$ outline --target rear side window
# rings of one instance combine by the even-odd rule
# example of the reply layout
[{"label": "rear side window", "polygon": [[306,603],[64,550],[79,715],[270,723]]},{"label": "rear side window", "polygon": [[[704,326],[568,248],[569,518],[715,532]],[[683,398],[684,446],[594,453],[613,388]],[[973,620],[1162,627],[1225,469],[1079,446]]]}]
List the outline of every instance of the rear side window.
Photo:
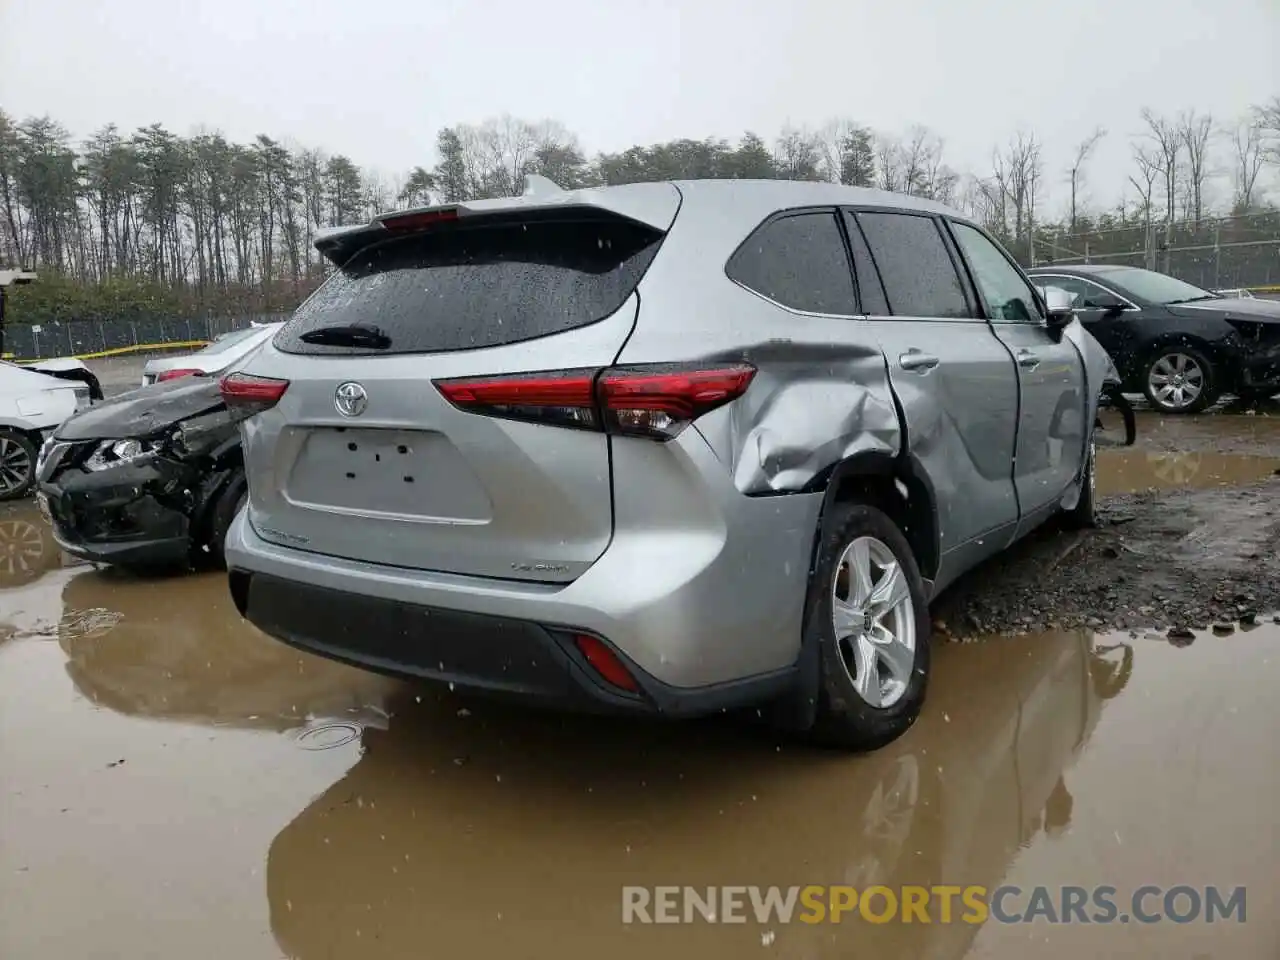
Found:
[{"label": "rear side window", "polygon": [[934,219],[930,217],[895,213],[862,212],[857,215],[882,280],[892,314],[896,316],[954,319],[969,319],[971,312],[960,279]]},{"label": "rear side window", "polygon": [[769,222],[754,231],[729,260],[725,271],[731,279],[779,304],[797,310],[821,314],[852,315],[857,314],[851,270],[843,239],[832,212],[789,215]]},{"label": "rear side window", "polygon": [[[589,325],[617,311],[632,293],[655,256],[663,234],[633,221],[612,218],[595,220],[537,221],[499,225],[450,227],[377,244],[356,254],[302,305],[276,338],[276,347],[289,353],[393,354],[456,351],[516,343]],[[376,327],[391,340],[387,350],[307,344],[300,337],[314,330],[354,325]]]}]

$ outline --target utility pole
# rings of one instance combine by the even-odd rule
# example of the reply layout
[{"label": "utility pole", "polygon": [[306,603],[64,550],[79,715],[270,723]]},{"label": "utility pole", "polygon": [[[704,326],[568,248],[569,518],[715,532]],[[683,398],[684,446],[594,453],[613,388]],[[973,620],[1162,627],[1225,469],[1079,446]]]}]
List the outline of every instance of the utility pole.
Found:
[{"label": "utility pole", "polygon": [[0,358],[4,357],[5,310],[8,286],[20,284],[28,284],[36,281],[37,273],[17,270],[0,270]]}]

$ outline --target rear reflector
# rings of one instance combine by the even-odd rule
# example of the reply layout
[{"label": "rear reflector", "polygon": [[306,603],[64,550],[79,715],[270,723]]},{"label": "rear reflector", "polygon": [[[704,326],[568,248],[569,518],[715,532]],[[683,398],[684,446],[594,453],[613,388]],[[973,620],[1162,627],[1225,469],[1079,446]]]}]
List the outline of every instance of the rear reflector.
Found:
[{"label": "rear reflector", "polygon": [[156,382],[161,382],[193,375],[200,375],[202,371],[195,369],[174,369],[160,372],[155,378]]},{"label": "rear reflector", "polygon": [[610,685],[632,693],[639,692],[638,685],[617,656],[598,638],[584,634],[574,635],[575,645],[595,671]]},{"label": "rear reflector", "polygon": [[393,215],[383,218],[378,221],[385,229],[397,232],[415,231],[438,223],[454,221],[458,219],[457,209],[442,209],[438,210]]},{"label": "rear reflector", "polygon": [[252,408],[254,412],[267,409],[279,402],[289,386],[289,380],[262,377],[241,373],[232,373],[222,378],[219,383],[219,391],[224,402],[229,406]]},{"label": "rear reflector", "polygon": [[616,434],[666,440],[677,436],[690,422],[744,394],[757,371],[749,364],[723,366],[663,365],[554,371],[496,377],[435,380],[436,387],[454,406],[470,412],[591,430],[604,430]]}]

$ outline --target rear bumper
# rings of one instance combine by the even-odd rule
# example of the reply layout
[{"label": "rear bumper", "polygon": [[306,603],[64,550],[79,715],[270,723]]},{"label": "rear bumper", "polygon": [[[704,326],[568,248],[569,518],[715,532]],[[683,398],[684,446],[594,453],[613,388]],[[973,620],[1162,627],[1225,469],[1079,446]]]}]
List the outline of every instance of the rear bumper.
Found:
[{"label": "rear bumper", "polygon": [[600,677],[575,646],[570,632],[532,622],[408,604],[322,589],[308,584],[234,570],[229,573],[231,592],[238,611],[267,634],[295,648],[375,672],[448,684],[456,689],[556,708],[596,713],[658,714],[675,717],[703,715],[772,698],[786,690],[793,679],[793,670],[692,690],[672,689],[622,659],[640,689],[633,693],[614,688]]},{"label": "rear bumper", "polygon": [[[576,706],[589,704],[668,714],[697,714],[770,699],[791,684],[799,651],[808,570],[821,494],[743,500],[745,510],[760,512],[761,523],[745,525],[746,548],[734,549],[734,536],[713,543],[616,530],[613,544],[587,572],[570,584],[544,584],[419,571],[324,556],[264,541],[254,530],[247,509],[238,515],[226,537],[225,551],[233,592],[244,616],[263,631],[287,643],[377,671],[448,682],[463,687]],[[605,641],[642,688],[642,696],[629,698],[600,680],[573,644],[573,635],[585,633]]]}]

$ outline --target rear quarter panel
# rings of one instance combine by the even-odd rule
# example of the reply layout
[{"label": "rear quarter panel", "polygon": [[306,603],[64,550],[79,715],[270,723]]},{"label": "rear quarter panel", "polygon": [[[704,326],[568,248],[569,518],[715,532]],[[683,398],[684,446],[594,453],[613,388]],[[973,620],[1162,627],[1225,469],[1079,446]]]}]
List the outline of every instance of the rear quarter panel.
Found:
[{"label": "rear quarter panel", "polygon": [[898,454],[902,440],[882,351],[865,323],[855,318],[804,314],[787,310],[739,286],[725,275],[725,264],[739,244],[774,208],[729,210],[693,192],[687,197],[663,250],[640,285],[641,306],[638,324],[618,357],[618,364],[670,362],[751,362],[759,371],[745,397],[698,420],[696,426],[731,474],[738,492],[753,495],[799,491],[838,461],[864,451]]}]

